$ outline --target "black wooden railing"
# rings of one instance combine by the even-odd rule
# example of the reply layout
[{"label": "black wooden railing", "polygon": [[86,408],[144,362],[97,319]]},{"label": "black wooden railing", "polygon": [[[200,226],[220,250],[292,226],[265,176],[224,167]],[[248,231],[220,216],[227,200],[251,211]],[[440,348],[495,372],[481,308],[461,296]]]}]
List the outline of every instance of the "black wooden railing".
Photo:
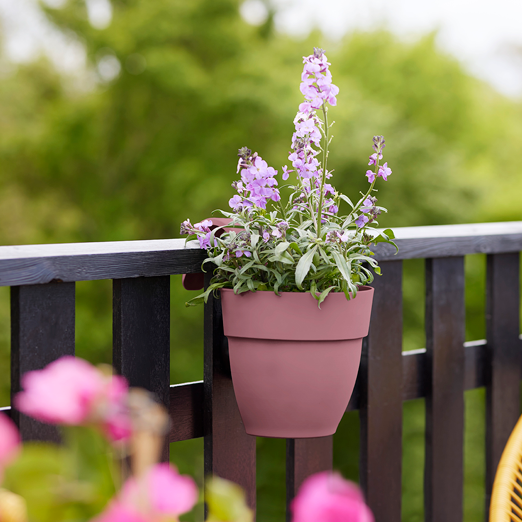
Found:
[{"label": "black wooden railing", "polygon": [[[359,410],[361,422],[360,480],[377,522],[400,522],[401,510],[402,402],[416,398],[426,398],[425,520],[429,522],[462,522],[463,476],[464,390],[485,386],[487,390],[486,467],[486,490],[488,498],[501,451],[520,413],[521,347],[519,324],[519,253],[522,249],[522,222],[396,229],[399,255],[387,245],[380,244],[375,256],[381,261],[384,275],[375,281],[375,295],[370,333],[365,342],[360,373],[348,410]],[[184,240],[171,240],[0,247],[0,286],[11,286],[11,371],[12,395],[18,391],[21,374],[42,367],[63,354],[74,354],[75,281],[113,279],[113,364],[132,384],[152,390],[169,409],[172,420],[169,442],[204,437],[205,473],[214,473],[239,483],[246,491],[249,504],[256,508],[256,438],[244,434],[231,383],[219,301],[211,298],[204,312],[204,381],[170,386],[169,307],[169,275],[199,272],[205,252],[184,248]],[[426,258],[426,349],[402,352],[402,259]],[[464,255],[476,253],[487,253],[487,339],[464,344]],[[332,467],[332,437],[287,440],[287,496],[289,501],[307,475]],[[25,439],[57,439],[55,429],[11,411]]]}]

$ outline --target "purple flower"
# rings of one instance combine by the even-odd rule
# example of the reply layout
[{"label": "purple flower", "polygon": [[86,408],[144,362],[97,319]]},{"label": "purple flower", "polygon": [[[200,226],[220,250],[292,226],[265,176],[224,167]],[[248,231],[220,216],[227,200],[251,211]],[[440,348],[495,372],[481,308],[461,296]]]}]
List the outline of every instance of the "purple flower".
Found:
[{"label": "purple flower", "polygon": [[285,164],[283,167],[282,179],[286,181],[289,177],[289,173],[294,171],[292,170],[288,170],[288,168]]},{"label": "purple flower", "polygon": [[211,233],[210,231],[206,233],[205,236],[198,236],[198,239],[200,244],[200,248],[203,249],[208,249],[210,245],[210,241]]},{"label": "purple flower", "polygon": [[376,176],[374,172],[370,170],[367,170],[366,175],[368,177],[368,181],[369,183],[373,183],[375,179]]},{"label": "purple flower", "polygon": [[212,221],[210,220],[205,220],[203,221],[195,224],[194,227],[196,229],[199,231],[204,232],[210,232],[210,228],[209,227],[213,225]]},{"label": "purple flower", "polygon": [[362,214],[355,220],[355,224],[360,228],[362,228],[369,220],[370,219],[363,214]]},{"label": "purple flower", "polygon": [[373,207],[373,201],[371,198],[367,198],[363,203],[363,207],[361,207],[361,211],[364,213],[367,213],[371,211]]},{"label": "purple flower", "polygon": [[[375,165],[377,160],[377,153],[373,153],[373,154],[369,156],[369,161],[368,165],[371,166],[371,165]],[[379,155],[379,160],[383,158],[383,156],[381,152]]]},{"label": "purple flower", "polygon": [[387,181],[387,177],[392,173],[392,171],[387,165],[387,161],[385,164],[379,167],[378,176],[382,177],[385,181]]},{"label": "purple flower", "polygon": [[284,232],[289,228],[289,224],[285,221],[282,221],[278,223],[277,227],[283,232]]},{"label": "purple flower", "polygon": [[192,233],[193,229],[193,227],[191,223],[190,224],[190,219],[188,219],[183,222],[182,223],[180,227],[180,234],[188,234]]},{"label": "purple flower", "polygon": [[324,186],[324,193],[325,195],[332,194],[332,196],[335,192],[335,190],[334,188],[331,184],[325,183]]},{"label": "purple flower", "polygon": [[328,212],[332,214],[336,214],[337,213],[339,209],[337,205],[333,204],[335,205],[331,205],[328,209]]},{"label": "purple flower", "polygon": [[276,237],[277,238],[281,238],[282,236],[282,232],[278,229],[276,229],[272,231],[272,236]]},{"label": "purple flower", "polygon": [[238,195],[234,195],[229,201],[229,206],[236,212],[241,210],[243,206],[243,199]]},{"label": "purple flower", "polygon": [[269,241],[270,239],[270,233],[268,231],[264,231],[263,234],[263,240],[265,243]]}]

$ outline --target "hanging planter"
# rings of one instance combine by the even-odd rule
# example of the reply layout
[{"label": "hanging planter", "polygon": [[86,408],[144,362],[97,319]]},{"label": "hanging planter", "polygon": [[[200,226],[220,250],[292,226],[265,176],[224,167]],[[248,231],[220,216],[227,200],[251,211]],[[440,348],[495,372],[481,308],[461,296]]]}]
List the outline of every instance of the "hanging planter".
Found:
[{"label": "hanging planter", "polygon": [[368,333],[373,295],[373,287],[361,286],[355,298],[348,301],[343,293],[334,293],[318,308],[316,300],[308,293],[287,292],[278,297],[272,292],[252,292],[236,295],[229,289],[221,289],[224,331],[228,339],[230,361],[234,390],[246,432],[255,436],[290,438],[321,437],[331,435],[335,432],[349,402],[355,383],[360,363],[362,340]]},{"label": "hanging planter", "polygon": [[[377,218],[385,209],[377,204],[375,183],[379,180],[387,181],[392,172],[387,162],[382,163],[385,146],[384,136],[374,136],[366,176],[369,185],[358,200],[351,200],[331,184],[332,172],[328,160],[332,124],[328,110],[337,104],[338,87],[333,84],[328,61],[322,49],[314,48],[313,54],[304,58],[300,89],[304,97],[294,120],[295,129],[288,158],[292,167],[283,166],[281,175],[255,152],[245,147],[239,149],[237,171],[242,178],[231,183],[237,192],[229,201],[232,212],[220,210],[222,218],[212,218],[193,224],[187,219],[181,225],[181,232],[208,252],[202,269],[214,272],[205,291],[186,304],[191,305],[206,302],[210,293],[221,294],[225,334],[228,338],[232,378],[237,401],[248,434],[263,436],[293,438],[319,437],[333,434],[348,404],[358,372],[363,337],[368,333],[373,292],[369,286],[380,269],[373,255],[373,245],[382,242],[394,245],[392,230],[377,230]],[[189,277],[184,282],[186,288],[197,287]]]}]

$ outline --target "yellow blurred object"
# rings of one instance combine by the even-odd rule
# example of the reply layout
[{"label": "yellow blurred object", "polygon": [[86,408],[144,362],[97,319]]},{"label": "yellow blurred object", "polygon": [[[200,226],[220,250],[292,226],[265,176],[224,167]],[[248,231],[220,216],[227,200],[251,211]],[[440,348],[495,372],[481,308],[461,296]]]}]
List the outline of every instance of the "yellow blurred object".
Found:
[{"label": "yellow blurred object", "polygon": [[497,469],[494,482],[490,506],[490,522],[522,522],[522,417],[521,417],[512,432],[504,450]]},{"label": "yellow blurred object", "polygon": [[129,395],[129,407],[133,429],[130,444],[131,466],[133,475],[137,477],[142,475],[149,469],[159,461],[169,427],[169,417],[165,408],[160,404],[156,402],[151,394],[145,390],[137,388],[131,388]]},{"label": "yellow blurred object", "polygon": [[0,489],[0,522],[28,522],[26,503],[22,497],[4,489]]}]

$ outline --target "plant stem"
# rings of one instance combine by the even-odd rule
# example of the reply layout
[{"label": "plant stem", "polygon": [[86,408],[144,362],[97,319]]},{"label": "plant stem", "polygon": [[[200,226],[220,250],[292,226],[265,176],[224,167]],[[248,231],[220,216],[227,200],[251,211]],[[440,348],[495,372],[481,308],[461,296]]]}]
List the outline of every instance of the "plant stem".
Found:
[{"label": "plant stem", "polygon": [[324,133],[323,161],[323,163],[320,192],[318,214],[316,230],[317,230],[317,237],[320,238],[321,230],[322,214],[323,196],[323,192],[326,176],[327,169],[328,149],[328,123],[326,102],[323,100],[322,108],[324,119],[325,130]]}]

